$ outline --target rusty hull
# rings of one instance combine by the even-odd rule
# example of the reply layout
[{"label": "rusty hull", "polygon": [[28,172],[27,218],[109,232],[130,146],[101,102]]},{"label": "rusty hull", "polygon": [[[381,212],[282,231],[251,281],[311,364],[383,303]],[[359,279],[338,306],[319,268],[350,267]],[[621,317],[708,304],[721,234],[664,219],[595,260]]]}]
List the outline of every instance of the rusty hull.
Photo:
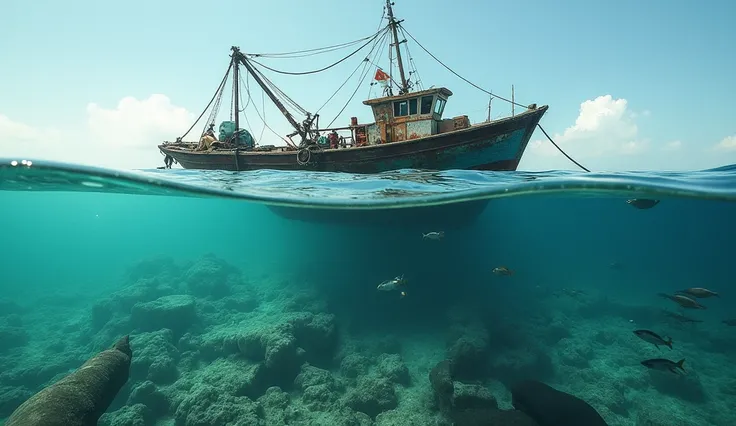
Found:
[{"label": "rusty hull", "polygon": [[437,170],[460,169],[493,170],[515,170],[539,121],[548,109],[546,105],[513,116],[486,123],[477,124],[468,128],[395,142],[367,146],[325,150],[313,153],[309,164],[299,165],[296,152],[263,152],[224,150],[217,150],[210,152],[198,152],[177,148],[173,145],[159,144],[160,151],[171,156],[185,169],[196,169],[241,171],[262,169],[323,171],[328,172],[373,173],[402,169],[424,169]]}]

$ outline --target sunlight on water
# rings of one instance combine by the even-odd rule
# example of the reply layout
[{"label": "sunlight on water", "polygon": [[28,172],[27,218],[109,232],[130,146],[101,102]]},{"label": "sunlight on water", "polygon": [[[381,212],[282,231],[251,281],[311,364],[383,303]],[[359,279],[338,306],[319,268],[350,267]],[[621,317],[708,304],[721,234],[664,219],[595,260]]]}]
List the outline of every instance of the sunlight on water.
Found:
[{"label": "sunlight on water", "polygon": [[[736,425],[733,355],[736,351],[736,289],[733,245],[736,240],[736,166],[696,172],[630,173],[400,171],[376,175],[360,175],[264,171],[240,173],[179,170],[114,171],[44,161],[0,160],[0,248],[0,423],[33,394],[81,366],[88,359],[129,334],[133,361],[126,383],[98,424],[219,425],[223,424],[290,425],[449,426],[494,419],[492,424],[539,424],[513,410],[511,392],[550,415],[547,392],[520,385],[525,379],[539,380],[592,406],[610,426]],[[687,296],[697,304],[685,306],[673,294],[697,286],[717,292],[717,297]],[[662,358],[682,365],[687,374],[681,376],[654,360]],[[449,383],[455,397],[448,403],[440,390]],[[662,339],[639,333],[644,328]]]}]

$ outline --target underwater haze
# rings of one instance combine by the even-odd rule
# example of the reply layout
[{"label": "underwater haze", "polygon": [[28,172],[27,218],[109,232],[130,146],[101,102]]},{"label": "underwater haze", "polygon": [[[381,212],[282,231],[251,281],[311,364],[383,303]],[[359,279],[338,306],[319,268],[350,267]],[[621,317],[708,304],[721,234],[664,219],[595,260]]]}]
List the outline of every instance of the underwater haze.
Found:
[{"label": "underwater haze", "polygon": [[[538,380],[586,401],[614,426],[728,426],[736,424],[736,320],[735,250],[736,234],[736,166],[695,172],[647,173],[498,172],[405,170],[377,175],[266,171],[234,172],[155,170],[125,172],[45,162],[22,162],[0,159],[0,248],[0,423],[31,395],[80,367],[88,359],[129,333],[133,354],[130,378],[99,423],[103,425],[329,425],[392,426],[508,425],[512,407],[509,388],[525,379]],[[455,403],[450,410],[442,405],[435,378],[444,360],[452,360]],[[695,299],[701,308],[687,309],[665,296],[696,286],[718,292],[718,297]],[[657,358],[684,361],[685,375],[647,368],[641,361]],[[642,328],[672,339],[671,347],[653,344],[632,333]],[[652,208],[638,208],[630,199],[659,200]],[[518,418],[515,425],[543,425],[543,419]],[[377,288],[396,278],[400,286]]]}]

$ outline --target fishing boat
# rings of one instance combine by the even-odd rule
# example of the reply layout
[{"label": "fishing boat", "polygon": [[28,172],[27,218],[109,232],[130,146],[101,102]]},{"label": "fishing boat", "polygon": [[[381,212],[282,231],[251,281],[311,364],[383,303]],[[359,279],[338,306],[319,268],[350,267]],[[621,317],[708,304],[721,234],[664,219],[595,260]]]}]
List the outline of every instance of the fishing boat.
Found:
[{"label": "fishing boat", "polygon": [[[386,0],[382,22],[389,21],[377,33],[357,41],[364,42],[359,49],[333,64],[319,70],[303,72],[285,72],[260,63],[267,54],[251,54],[243,52],[236,46],[231,47],[230,61],[227,71],[218,88],[197,122],[213,107],[200,138],[194,142],[184,140],[197,123],[184,135],[157,146],[164,157],[165,169],[177,163],[186,169],[245,171],[263,169],[363,173],[377,173],[402,169],[448,170],[453,169],[508,171],[516,170],[534,130],[549,106],[532,104],[525,106],[483,89],[460,76],[424,48],[394,17],[391,0]],[[315,114],[303,108],[266,78],[264,70],[290,75],[302,75],[324,71],[352,56],[370,45],[371,50],[362,62],[364,77],[370,74],[383,90],[381,96],[363,101],[373,112],[373,122],[360,124],[354,116],[348,125],[335,127],[331,123],[323,129],[319,125],[319,109]],[[444,118],[446,106],[453,93],[445,87],[422,88],[416,72],[406,72],[401,56],[409,51],[400,47],[410,39],[455,75],[489,95],[490,99],[499,98],[525,109],[520,113],[497,119],[471,124],[467,115]],[[241,67],[275,105],[294,130],[283,138],[285,145],[264,145],[255,140],[252,132],[241,126],[242,93],[246,92],[251,101],[249,84],[243,82]],[[216,135],[214,126],[224,90],[231,75],[232,79],[231,120],[221,122]],[[375,65],[378,48],[389,39],[389,66],[387,70]],[[399,76],[392,75],[395,61]],[[314,52],[320,49],[292,53]]]}]

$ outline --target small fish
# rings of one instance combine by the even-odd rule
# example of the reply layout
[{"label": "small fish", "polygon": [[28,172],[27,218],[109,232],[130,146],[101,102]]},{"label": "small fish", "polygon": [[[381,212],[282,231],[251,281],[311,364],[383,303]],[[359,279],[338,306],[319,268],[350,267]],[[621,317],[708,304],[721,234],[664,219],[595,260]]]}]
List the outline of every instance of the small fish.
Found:
[{"label": "small fish", "polygon": [[736,319],[729,319],[727,320],[723,320],[722,323],[726,324],[728,326],[736,326]]},{"label": "small fish", "polygon": [[681,294],[669,295],[662,293],[658,294],[664,298],[670,299],[684,308],[695,309],[706,309],[706,307],[700,304],[695,300]]},{"label": "small fish", "polygon": [[514,271],[504,266],[500,266],[493,269],[492,272],[497,275],[502,275],[509,276],[514,274]]},{"label": "small fish", "polygon": [[431,232],[424,234],[423,232],[422,237],[424,239],[436,240],[438,241],[443,239],[444,237],[444,231],[440,231],[438,232]]},{"label": "small fish", "polygon": [[563,288],[555,292],[555,296],[559,297],[560,296],[564,295],[565,296],[571,297],[579,300],[588,295],[585,291],[578,289],[573,289]]},{"label": "small fish", "polygon": [[626,202],[636,208],[641,209],[649,209],[657,205],[661,200],[647,199],[630,199],[626,201]]},{"label": "small fish", "polygon": [[677,369],[679,369],[685,372],[683,365],[686,359],[681,359],[680,361],[676,362],[666,359],[656,358],[658,359],[652,359],[641,361],[641,364],[650,369],[662,371],[667,371],[676,374],[680,374]]},{"label": "small fish", "polygon": [[[404,278],[403,274],[400,276],[398,276],[390,280],[385,281],[381,283],[377,286],[377,290],[382,291],[390,291],[399,290],[403,286],[405,286],[407,281]],[[401,290],[400,297],[406,297],[406,292]]]},{"label": "small fish", "polygon": [[705,288],[696,287],[694,288],[690,288],[676,292],[677,293],[686,294],[693,297],[698,298],[721,297],[718,293]]},{"label": "small fish", "polygon": [[664,315],[665,315],[678,321],[682,323],[700,323],[704,321],[700,320],[694,319],[678,313],[672,312],[665,310],[663,310]]},{"label": "small fish", "polygon": [[657,334],[649,330],[635,330],[633,333],[643,340],[649,343],[654,344],[659,350],[659,345],[663,345],[667,346],[672,350],[672,339],[665,340]]}]

